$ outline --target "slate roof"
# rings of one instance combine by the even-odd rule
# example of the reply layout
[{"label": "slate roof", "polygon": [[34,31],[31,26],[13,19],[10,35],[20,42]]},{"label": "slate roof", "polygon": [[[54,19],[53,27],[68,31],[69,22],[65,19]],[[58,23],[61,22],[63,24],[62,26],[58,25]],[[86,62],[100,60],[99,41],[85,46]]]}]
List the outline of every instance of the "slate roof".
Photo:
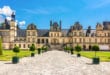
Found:
[{"label": "slate roof", "polygon": [[67,36],[69,31],[69,29],[62,29],[62,31],[61,31],[63,36]]},{"label": "slate roof", "polygon": [[47,29],[38,29],[38,36],[41,37],[48,37],[49,35],[49,30]]},{"label": "slate roof", "polygon": [[17,37],[25,37],[26,35],[26,29],[18,29],[17,32]]},{"label": "slate roof", "polygon": [[[39,37],[48,37],[49,35],[49,29],[38,29],[38,33],[37,33]],[[17,31],[17,37],[26,37],[26,29],[20,29],[18,30]],[[69,30],[70,29],[62,29],[61,31],[63,35],[64,36],[68,36]],[[92,35],[97,31],[95,29],[92,29],[90,35]],[[86,29],[83,30],[84,34],[86,34]]]}]

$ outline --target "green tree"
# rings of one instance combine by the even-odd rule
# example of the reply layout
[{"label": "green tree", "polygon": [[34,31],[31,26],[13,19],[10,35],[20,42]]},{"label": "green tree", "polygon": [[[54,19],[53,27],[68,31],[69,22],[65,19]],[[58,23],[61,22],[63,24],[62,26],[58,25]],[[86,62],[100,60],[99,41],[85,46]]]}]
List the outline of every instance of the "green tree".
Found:
[{"label": "green tree", "polygon": [[19,47],[17,46],[16,45],[13,49],[13,52],[16,53],[16,56],[17,56],[17,53],[21,52],[20,51]]},{"label": "green tree", "polygon": [[93,47],[92,45],[92,50],[95,51],[95,58],[96,56],[97,51],[99,51],[100,50],[98,45],[94,45]]},{"label": "green tree", "polygon": [[81,46],[77,45],[76,47],[75,45],[75,51],[79,53],[82,49]]},{"label": "green tree", "polygon": [[2,43],[2,39],[0,37],[0,55],[3,55]]},{"label": "green tree", "polygon": [[33,43],[30,47],[30,50],[33,54],[35,50],[35,45]]}]

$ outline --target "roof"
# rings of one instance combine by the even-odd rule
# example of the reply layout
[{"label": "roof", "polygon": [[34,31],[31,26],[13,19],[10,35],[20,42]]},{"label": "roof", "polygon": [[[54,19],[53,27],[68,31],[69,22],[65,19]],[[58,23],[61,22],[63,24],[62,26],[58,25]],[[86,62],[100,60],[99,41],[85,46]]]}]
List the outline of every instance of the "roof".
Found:
[{"label": "roof", "polygon": [[69,31],[69,29],[62,29],[62,31],[61,31],[63,36],[67,36]]},{"label": "roof", "polygon": [[49,35],[49,30],[47,29],[38,29],[38,36],[41,37],[48,37]]},{"label": "roof", "polygon": [[26,29],[18,29],[17,32],[17,37],[25,37],[26,35]]},{"label": "roof", "polygon": [[[49,29],[38,29],[37,31],[39,32],[37,33],[39,37],[48,37],[49,35]],[[17,30],[17,37],[25,37],[26,35],[26,29],[21,29]],[[70,29],[62,29],[61,31],[63,36],[68,36],[69,30]],[[97,31],[93,29],[92,28],[90,35],[91,36]],[[83,31],[86,36],[86,29],[83,30]]]}]

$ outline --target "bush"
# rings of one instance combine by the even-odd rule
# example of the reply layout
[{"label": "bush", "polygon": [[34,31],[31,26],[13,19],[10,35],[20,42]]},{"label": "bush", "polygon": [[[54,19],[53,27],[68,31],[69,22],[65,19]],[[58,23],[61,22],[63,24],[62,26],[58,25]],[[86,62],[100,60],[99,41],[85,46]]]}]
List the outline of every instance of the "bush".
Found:
[{"label": "bush", "polygon": [[75,51],[79,53],[82,49],[81,46],[77,45],[76,47],[75,45]]},{"label": "bush", "polygon": [[13,49],[13,52],[16,53],[16,56],[17,56],[17,53],[21,52],[20,51],[19,47],[15,46]]},{"label": "bush", "polygon": [[30,47],[30,51],[34,52],[35,50],[35,45],[33,43]]},{"label": "bush", "polygon": [[95,58],[96,56],[96,52],[100,50],[98,45],[94,45],[93,47],[92,45],[92,50],[95,51]]}]

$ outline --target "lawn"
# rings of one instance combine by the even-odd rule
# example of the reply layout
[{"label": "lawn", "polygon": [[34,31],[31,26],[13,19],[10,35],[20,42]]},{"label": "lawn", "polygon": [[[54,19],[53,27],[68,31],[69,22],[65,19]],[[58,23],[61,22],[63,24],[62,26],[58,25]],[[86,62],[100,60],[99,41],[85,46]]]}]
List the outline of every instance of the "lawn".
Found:
[{"label": "lawn", "polygon": [[[0,61],[10,61],[11,60],[14,55],[15,57],[15,53],[11,50],[3,50],[3,55],[0,55]],[[20,50],[20,53],[18,53],[18,56],[21,58],[30,56],[31,52],[28,50]],[[34,52],[37,53],[37,52],[38,51]]]},{"label": "lawn", "polygon": [[[98,58],[99,57],[102,62],[110,62],[110,52],[108,51],[109,52],[104,51],[101,51],[97,52],[97,54]],[[95,51],[84,51],[80,52],[82,56],[89,58],[93,59],[91,58],[93,58],[95,53],[93,52]]]}]

